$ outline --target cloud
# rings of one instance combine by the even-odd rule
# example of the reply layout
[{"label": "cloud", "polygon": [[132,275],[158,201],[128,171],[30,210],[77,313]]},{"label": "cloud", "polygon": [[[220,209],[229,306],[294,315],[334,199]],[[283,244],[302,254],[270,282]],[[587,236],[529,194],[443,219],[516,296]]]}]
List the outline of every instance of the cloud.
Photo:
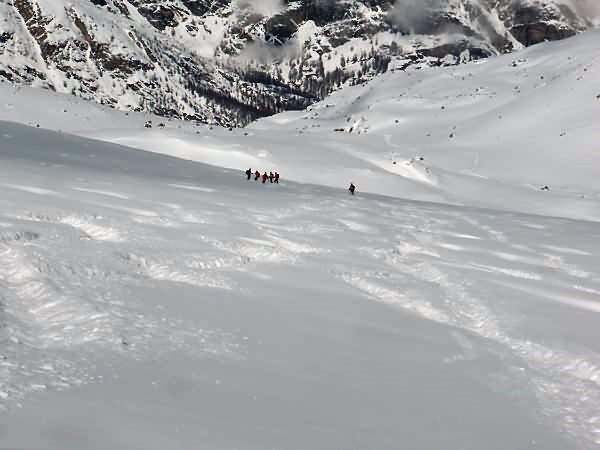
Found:
[{"label": "cloud", "polygon": [[292,39],[281,46],[275,46],[259,41],[251,42],[246,45],[240,54],[235,57],[236,64],[245,64],[251,61],[261,64],[269,64],[297,58],[301,56],[301,47],[295,39]]},{"label": "cloud", "polygon": [[597,25],[600,25],[600,0],[572,0],[568,1],[563,1],[563,3],[570,5],[572,9],[576,11],[578,15]]},{"label": "cloud", "polygon": [[283,0],[234,0],[233,5],[234,11],[240,11],[251,12],[266,17],[271,17],[283,11],[285,7]]},{"label": "cloud", "polygon": [[437,11],[447,3],[447,0],[396,0],[393,5],[388,14],[388,20],[402,29],[402,31],[407,31],[413,33],[417,33],[425,27],[429,23],[434,12]]}]

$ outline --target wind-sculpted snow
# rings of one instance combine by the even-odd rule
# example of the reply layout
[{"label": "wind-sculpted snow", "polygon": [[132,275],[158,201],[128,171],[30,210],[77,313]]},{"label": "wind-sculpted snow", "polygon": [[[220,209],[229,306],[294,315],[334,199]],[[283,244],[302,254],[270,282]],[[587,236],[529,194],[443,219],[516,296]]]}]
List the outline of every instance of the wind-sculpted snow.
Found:
[{"label": "wind-sculpted snow", "polygon": [[[442,235],[450,228],[461,228],[460,217],[447,220],[434,220],[420,227],[418,233],[407,233],[399,239],[414,241],[409,247],[404,243],[393,249],[363,249],[369,256],[385,260],[394,270],[389,272],[342,275],[342,279],[379,301],[392,304],[431,320],[449,324],[499,344],[522,360],[535,374],[530,380],[540,396],[540,401],[553,415],[562,410],[565,415],[564,429],[576,436],[587,436],[588,442],[596,442],[598,430],[595,406],[600,400],[600,358],[592,352],[586,356],[532,341],[522,336],[522,332],[510,333],[489,306],[497,303],[499,292],[476,289],[473,295],[471,286],[488,283],[523,292],[552,301],[556,300],[555,291],[563,282],[550,281],[543,275],[548,269],[571,280],[566,282],[571,288],[584,271],[574,271],[565,265],[558,266],[539,258],[511,253],[509,259],[522,262],[524,269],[503,268],[506,253],[491,250],[497,245],[486,239],[485,250],[473,245],[466,245],[459,234],[451,245],[438,235],[436,228],[443,228]],[[563,304],[594,313],[600,313],[600,297],[565,294]],[[435,308],[423,295],[424,287],[414,287],[422,283],[440,291],[444,302]],[[499,239],[500,247],[505,247],[507,242],[534,241],[529,237],[514,233],[516,237]],[[482,226],[471,218],[465,223],[480,227],[480,233],[484,235],[497,226]],[[497,265],[483,265],[478,261],[499,258]],[[497,216],[487,214],[482,221],[496,221]],[[547,238],[554,241],[558,237],[552,232],[547,232]],[[456,259],[469,261],[465,264],[452,261]],[[511,278],[526,280],[521,283],[513,282]],[[574,248],[571,253],[586,254]],[[552,255],[552,259],[562,259],[561,255]],[[489,275],[477,274],[481,269]],[[596,275],[594,286],[600,281]]]},{"label": "wind-sculpted snow", "polygon": [[[81,448],[86,443],[103,448],[402,448],[592,448],[600,444],[600,348],[596,335],[600,307],[600,231],[598,223],[405,200],[283,181],[280,185],[247,181],[243,173],[6,123],[0,123],[0,135],[9,137],[0,149],[0,342],[1,443],[12,447]],[[93,404],[94,421],[83,419]]]}]

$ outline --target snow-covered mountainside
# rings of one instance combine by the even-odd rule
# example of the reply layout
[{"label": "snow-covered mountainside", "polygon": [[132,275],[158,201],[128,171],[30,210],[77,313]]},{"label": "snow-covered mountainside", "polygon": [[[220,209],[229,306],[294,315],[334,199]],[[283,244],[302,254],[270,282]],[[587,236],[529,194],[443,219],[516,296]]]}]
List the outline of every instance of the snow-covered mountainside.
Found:
[{"label": "snow-covered mountainside", "polygon": [[398,197],[595,220],[600,220],[599,156],[600,128],[596,123],[600,113],[600,92],[597,82],[600,72],[599,31],[593,30],[576,37],[473,63],[441,68],[410,68],[404,71],[391,71],[366,84],[343,89],[305,111],[284,113],[260,120],[245,128],[232,130],[167,119],[147,114],[122,113],[69,96],[0,82],[0,119],[66,132],[233,169],[278,167],[285,179],[340,188],[354,180],[359,190]]},{"label": "snow-covered mountainside", "polygon": [[[339,91],[307,111],[283,113],[233,131],[138,113],[127,114],[67,95],[0,82],[0,443],[5,448],[284,449],[346,448],[591,449],[600,447],[600,339],[600,151],[599,31],[589,31],[577,37],[470,64],[390,72],[366,84]],[[281,172],[281,185],[246,180],[244,169]],[[351,180],[359,187],[354,197],[345,190]]]},{"label": "snow-covered mountainside", "polygon": [[258,1],[236,0],[9,0],[0,5],[0,77],[76,95],[125,110],[135,110],[223,125],[241,125],[257,118],[285,110],[302,109],[343,84],[357,84],[393,67],[406,67],[412,64],[449,64],[509,51],[520,46],[567,37],[594,25],[598,12],[592,1],[576,0],[572,5],[566,0],[396,0],[262,0]]}]

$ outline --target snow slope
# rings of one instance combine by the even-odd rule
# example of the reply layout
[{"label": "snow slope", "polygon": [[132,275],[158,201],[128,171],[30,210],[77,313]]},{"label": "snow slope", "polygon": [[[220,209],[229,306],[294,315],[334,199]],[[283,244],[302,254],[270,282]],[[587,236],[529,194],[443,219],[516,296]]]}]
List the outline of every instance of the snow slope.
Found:
[{"label": "snow slope", "polygon": [[[595,448],[600,446],[600,346],[597,335],[600,306],[600,239],[595,115],[594,76],[598,70],[593,32],[571,40],[526,51],[513,62],[509,57],[449,70],[398,73],[339,94],[305,113],[279,115],[237,132],[198,126],[133,114],[126,115],[46,92],[1,85],[0,133],[0,443],[8,448],[379,448]],[[283,173],[280,186],[244,180],[247,165]],[[359,186],[356,197],[344,192],[350,178]],[[466,95],[479,86],[487,95]],[[554,104],[557,118],[543,113]],[[115,145],[122,142],[151,152]]]},{"label": "snow slope", "polygon": [[340,190],[290,183],[277,186],[245,181],[239,173],[2,122],[1,231],[2,355],[0,381],[3,410],[0,435],[6,447],[51,448],[350,448],[589,448],[598,442],[600,351],[597,338],[597,318],[600,311],[599,230],[595,223],[405,201],[374,195],[350,197]]},{"label": "snow slope", "polygon": [[[389,73],[365,85],[342,90],[304,112],[288,112],[259,121],[247,128],[232,131],[131,113],[127,115],[65,96],[0,83],[0,118],[86,136],[228,168],[279,169],[285,179],[343,188],[353,180],[360,190],[400,197],[594,220],[600,219],[599,151],[600,131],[596,121],[600,108],[597,80],[600,69],[600,53],[596,44],[600,31],[590,31],[574,38],[555,43],[542,44],[519,53],[493,58],[480,63],[446,68],[426,68]],[[153,129],[143,128],[147,120],[153,120]],[[549,186],[550,191],[539,191],[542,186]]]}]

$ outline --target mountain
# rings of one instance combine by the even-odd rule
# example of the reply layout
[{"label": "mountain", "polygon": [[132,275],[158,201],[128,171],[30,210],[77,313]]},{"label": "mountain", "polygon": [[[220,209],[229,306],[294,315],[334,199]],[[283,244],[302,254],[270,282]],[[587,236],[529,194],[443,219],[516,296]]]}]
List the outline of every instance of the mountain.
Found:
[{"label": "mountain", "polygon": [[345,84],[359,84],[389,69],[403,69],[410,65],[445,65],[506,52],[543,41],[561,39],[593,26],[596,11],[579,3],[577,7],[558,0],[427,0],[423,2],[416,0],[262,0],[11,0],[0,5],[0,77],[16,83],[26,83],[76,95],[125,110],[142,111],[227,126],[245,125],[252,120],[286,110],[303,109]]},{"label": "mountain", "polygon": [[[42,89],[0,82],[0,435],[2,448],[51,449],[354,449],[596,449],[600,444],[600,342],[597,335],[600,310],[600,127],[596,124],[600,102],[600,30],[590,30],[575,37],[468,64],[388,72],[364,84],[341,89],[304,111],[289,111],[259,120],[242,129],[228,129],[116,109]],[[280,172],[280,185],[245,180],[248,168]],[[346,190],[352,180],[358,188],[353,197]]]}]

